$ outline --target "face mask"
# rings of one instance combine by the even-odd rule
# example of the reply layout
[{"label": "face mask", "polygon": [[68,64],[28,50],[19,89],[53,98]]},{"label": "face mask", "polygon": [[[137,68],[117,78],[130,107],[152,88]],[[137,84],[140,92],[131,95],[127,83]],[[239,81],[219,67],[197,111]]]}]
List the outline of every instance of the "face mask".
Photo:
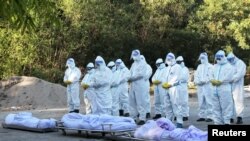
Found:
[{"label": "face mask", "polygon": [[116,67],[119,68],[120,68],[120,66],[121,62],[116,62]]},{"label": "face mask", "polygon": [[96,61],[95,64],[96,68],[100,68],[100,67],[102,63],[102,61]]},{"label": "face mask", "polygon": [[163,66],[165,66],[162,62],[158,68],[161,69],[165,67]]},{"label": "face mask", "polygon": [[203,58],[200,59],[201,64],[205,64],[206,60]]},{"label": "face mask", "polygon": [[168,66],[172,65],[172,63],[174,58],[171,56],[167,56],[166,61],[166,62]]},{"label": "face mask", "polygon": [[166,61],[167,65],[170,66],[171,64],[171,62],[170,61]]},{"label": "face mask", "polygon": [[100,67],[100,64],[95,64],[96,68]]},{"label": "face mask", "polygon": [[232,64],[235,64],[235,57],[231,58],[226,59]]},{"label": "face mask", "polygon": [[134,61],[139,61],[140,59],[140,57],[138,56],[134,56],[132,57]]},{"label": "face mask", "polygon": [[222,59],[224,58],[218,57],[217,56],[216,61],[218,64],[223,64],[224,62]]},{"label": "face mask", "polygon": [[223,64],[221,60],[217,60],[215,61],[219,64]]},{"label": "face mask", "polygon": [[215,56],[216,60],[217,61],[221,61],[224,56],[222,55],[217,55]]},{"label": "face mask", "polygon": [[74,65],[70,63],[71,64],[68,64],[69,69],[73,69],[74,67]]}]

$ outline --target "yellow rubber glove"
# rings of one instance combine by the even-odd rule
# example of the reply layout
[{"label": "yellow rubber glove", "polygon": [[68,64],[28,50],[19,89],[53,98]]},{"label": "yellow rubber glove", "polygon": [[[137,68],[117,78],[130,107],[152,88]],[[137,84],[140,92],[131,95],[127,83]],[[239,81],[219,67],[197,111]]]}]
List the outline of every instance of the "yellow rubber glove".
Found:
[{"label": "yellow rubber glove", "polygon": [[169,89],[172,85],[166,82],[167,83],[163,83],[162,86],[164,89]]},{"label": "yellow rubber glove", "polygon": [[220,86],[222,82],[218,80],[212,79],[214,80],[209,81],[211,82],[213,86]]},{"label": "yellow rubber glove", "polygon": [[85,91],[89,86],[88,84],[84,83],[83,82],[82,86]]},{"label": "yellow rubber glove", "polygon": [[152,82],[154,85],[159,85],[161,82],[162,81],[156,80]]},{"label": "yellow rubber glove", "polygon": [[72,82],[68,80],[67,80],[63,82],[67,85],[70,85]]}]

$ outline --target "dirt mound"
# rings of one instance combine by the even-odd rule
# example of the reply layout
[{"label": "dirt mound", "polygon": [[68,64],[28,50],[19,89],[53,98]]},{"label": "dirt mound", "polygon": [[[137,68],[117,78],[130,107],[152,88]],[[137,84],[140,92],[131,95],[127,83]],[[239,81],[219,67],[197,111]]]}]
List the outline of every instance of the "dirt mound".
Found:
[{"label": "dirt mound", "polygon": [[0,97],[0,107],[2,110],[19,109],[25,109],[27,110],[34,109],[59,108],[65,108],[67,107],[66,96],[66,88],[60,85],[51,83],[34,77],[28,77],[23,76],[19,77],[14,77],[9,79],[4,82],[3,81],[1,82]]}]

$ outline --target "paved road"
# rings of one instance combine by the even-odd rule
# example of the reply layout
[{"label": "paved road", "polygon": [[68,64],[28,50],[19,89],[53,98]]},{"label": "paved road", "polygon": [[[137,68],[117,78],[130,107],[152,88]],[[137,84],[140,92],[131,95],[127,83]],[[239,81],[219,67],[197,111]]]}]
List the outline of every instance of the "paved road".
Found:
[{"label": "paved road", "polygon": [[[63,136],[61,132],[43,133],[36,133],[24,131],[14,130],[8,129],[4,129],[0,127],[0,141],[35,141],[33,140],[40,141],[45,141],[43,140],[52,141],[69,141],[67,140],[74,141],[103,141],[105,140],[100,137],[95,139],[87,138],[83,135],[79,135],[78,136],[76,132],[70,132],[67,136]],[[196,122],[197,117],[198,119],[197,112],[198,112],[197,105],[198,105],[196,97],[192,97],[189,99],[190,103],[190,114],[189,121],[185,122],[184,124],[184,128],[186,128],[190,125],[193,125],[203,130],[207,130],[207,126],[209,124],[205,122]],[[39,110],[29,111],[32,112],[34,116],[41,118],[52,118],[59,119],[67,112],[66,109],[52,109],[44,111]],[[250,124],[250,97],[246,97],[245,100],[246,107],[244,120],[244,124]],[[13,113],[14,111],[10,112],[1,112],[0,115],[0,122],[2,122],[3,121],[5,116],[9,113]]]}]

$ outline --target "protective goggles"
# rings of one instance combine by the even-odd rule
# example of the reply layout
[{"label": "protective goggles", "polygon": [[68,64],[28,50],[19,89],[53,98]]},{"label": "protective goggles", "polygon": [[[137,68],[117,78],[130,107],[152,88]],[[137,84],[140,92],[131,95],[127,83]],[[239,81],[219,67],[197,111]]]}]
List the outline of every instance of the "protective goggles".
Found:
[{"label": "protective goggles", "polygon": [[74,63],[74,60],[72,59],[68,59],[66,63],[66,66],[70,65]]},{"label": "protective goggles", "polygon": [[115,65],[111,66],[108,66],[108,68],[112,69]]},{"label": "protective goggles", "polygon": [[207,57],[207,53],[201,53],[200,58],[199,56],[199,60],[206,59]]},{"label": "protective goggles", "polygon": [[168,61],[172,61],[170,60],[174,59],[174,56],[170,55],[167,55],[166,60]]},{"label": "protective goggles", "polygon": [[103,63],[103,61],[95,61],[95,64],[99,65]]},{"label": "protective goggles", "polygon": [[215,58],[216,60],[220,60],[225,56],[223,55],[216,55]]},{"label": "protective goggles", "polygon": [[139,52],[137,51],[133,51],[132,54],[132,56],[138,56],[139,54]]},{"label": "protective goggles", "polygon": [[234,63],[235,57],[231,57],[233,58],[227,58],[228,61],[232,63],[233,61]]},{"label": "protective goggles", "polygon": [[119,65],[123,62],[117,62],[114,64]]},{"label": "protective goggles", "polygon": [[91,70],[95,68],[92,67],[87,67],[87,70]]},{"label": "protective goggles", "polygon": [[158,67],[162,64],[164,63],[162,62],[160,63],[156,63],[157,68]]},{"label": "protective goggles", "polygon": [[176,61],[177,64],[180,64],[184,61]]}]

